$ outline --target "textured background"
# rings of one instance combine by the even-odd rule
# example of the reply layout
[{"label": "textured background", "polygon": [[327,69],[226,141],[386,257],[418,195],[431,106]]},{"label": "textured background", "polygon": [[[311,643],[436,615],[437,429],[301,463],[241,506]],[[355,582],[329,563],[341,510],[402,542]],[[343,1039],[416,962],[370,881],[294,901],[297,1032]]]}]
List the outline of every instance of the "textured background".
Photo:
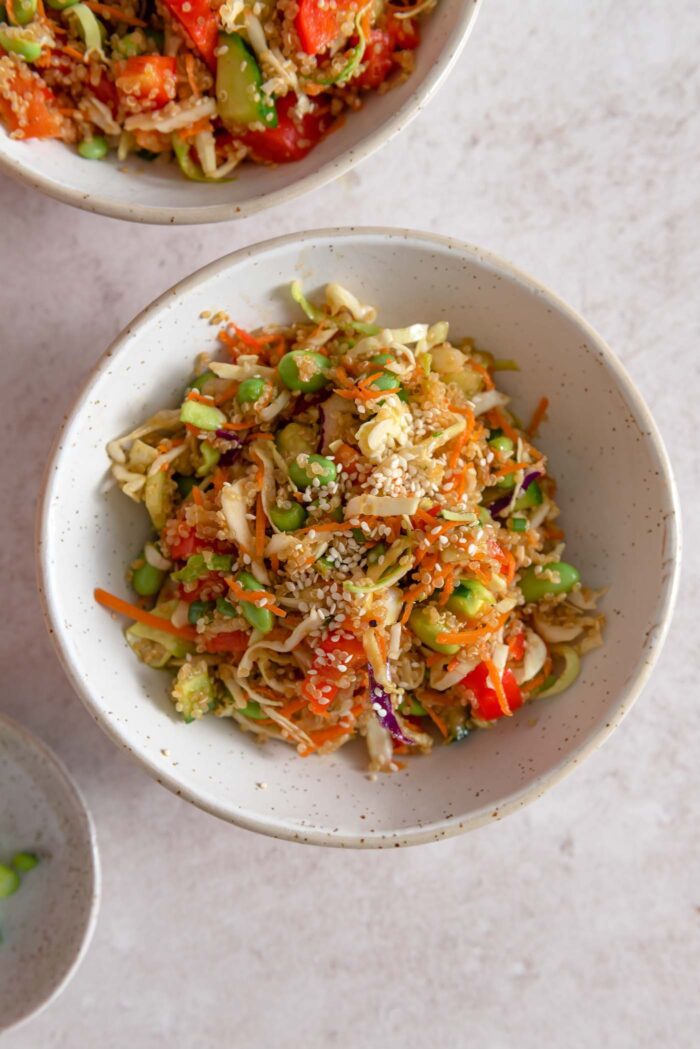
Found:
[{"label": "textured background", "polygon": [[[548,1046],[648,1047],[697,1045],[699,1022],[700,906],[697,639],[688,627],[698,608],[698,460],[695,434],[699,338],[700,216],[700,11],[694,0],[589,0],[488,0],[458,68],[438,97],[402,137],[355,172],[320,193],[241,223],[179,230],[122,224],[69,209],[0,178],[2,217],[0,320],[4,514],[0,523],[5,623],[2,632],[2,708],[42,735],[74,771],[96,817],[104,867],[103,903],[94,943],[76,979],[50,1011],[2,1041],[3,1049],[320,1046],[409,1048],[426,1044],[532,1049]],[[686,517],[686,551],[680,600],[668,644],[644,696],[604,750],[532,808],[462,839],[391,853],[349,853],[278,843],[222,824],[165,792],[101,734],[71,693],[46,638],[34,589],[32,529],[39,479],[54,431],[97,355],[134,314],[173,282],[229,250],[277,234],[314,226],[365,223],[415,226],[471,240],[504,255],[549,284],[584,313],[617,350],[652,407],[674,462]]]}]

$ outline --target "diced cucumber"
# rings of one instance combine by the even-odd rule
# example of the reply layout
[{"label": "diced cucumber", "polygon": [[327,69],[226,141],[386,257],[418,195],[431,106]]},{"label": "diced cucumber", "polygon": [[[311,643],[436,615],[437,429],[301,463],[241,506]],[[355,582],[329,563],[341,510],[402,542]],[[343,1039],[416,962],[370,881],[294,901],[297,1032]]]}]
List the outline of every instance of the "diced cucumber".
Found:
[{"label": "diced cucumber", "polygon": [[275,128],[278,122],[275,105],[262,91],[263,77],[254,53],[239,34],[221,34],[219,36],[219,53],[217,59],[216,92],[219,115],[224,122],[239,125],[262,124],[267,128]]}]

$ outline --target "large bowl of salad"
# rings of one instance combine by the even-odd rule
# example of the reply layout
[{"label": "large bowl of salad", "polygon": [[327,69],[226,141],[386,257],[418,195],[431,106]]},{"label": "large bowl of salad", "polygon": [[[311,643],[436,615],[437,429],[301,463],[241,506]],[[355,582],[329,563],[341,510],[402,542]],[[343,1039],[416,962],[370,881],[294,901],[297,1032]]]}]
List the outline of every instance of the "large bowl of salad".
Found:
[{"label": "large bowl of salad", "polygon": [[403,128],[425,104],[452,67],[473,26],[481,0],[263,0],[113,0],[10,0],[0,5],[0,169],[69,204],[114,217],[153,223],[203,223],[242,217],[317,187],[344,173]]},{"label": "large bowl of salad", "polygon": [[479,249],[432,236],[389,230],[333,230],[283,238],[227,256],[189,278],[148,308],[111,346],[65,425],[48,472],[41,514],[39,557],[43,594],[54,641],[75,688],[104,729],[165,785],[226,820],[278,836],[321,844],[380,847],[434,840],[507,814],[544,792],[604,740],[625,714],[649,675],[666,631],[675,592],[679,543],[675,491],[664,449],[646,407],[611,351],[578,315],[535,281]]}]

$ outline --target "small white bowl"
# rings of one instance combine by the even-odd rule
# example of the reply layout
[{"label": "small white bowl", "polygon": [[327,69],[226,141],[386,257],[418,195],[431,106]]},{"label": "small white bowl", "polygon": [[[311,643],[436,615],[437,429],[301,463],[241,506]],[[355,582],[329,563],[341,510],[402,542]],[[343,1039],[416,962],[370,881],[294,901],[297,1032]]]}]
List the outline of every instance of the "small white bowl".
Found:
[{"label": "small white bowl", "polygon": [[0,1032],[22,1023],[44,1008],[61,992],[75,972],[89,945],[98,913],[100,878],[97,844],[91,818],[77,787],[55,755],[29,732],[5,716],[0,716],[0,862],[6,863],[18,851],[36,852],[40,859],[39,865],[23,875],[19,890],[0,901]]},{"label": "small white bowl", "polygon": [[[240,825],[282,837],[319,844],[376,847],[430,841],[482,824],[539,796],[601,743],[620,721],[645,683],[665,637],[675,593],[679,553],[678,511],[669,462],[649,412],[614,354],[578,315],[535,281],[486,252],[444,238],[394,230],[326,230],[285,237],[234,253],[206,267],[162,296],[123,332],[98,365],[62,431],[48,471],[40,517],[40,568],[48,620],[66,671],[92,714],[115,740],[130,751],[166,786],[211,812]],[[216,346],[216,329],[199,318],[200,311],[226,309],[239,325],[250,328],[296,316],[287,288],[296,277],[311,295],[328,280],[340,282],[379,309],[379,321],[390,326],[449,318],[454,336],[471,336],[498,357],[516,357],[523,370],[502,377],[517,412],[526,418],[543,394],[550,398],[549,418],[539,438],[558,483],[569,557],[589,585],[610,588],[602,606],[609,616],[604,647],[587,655],[577,684],[559,697],[534,703],[491,731],[476,732],[462,744],[436,748],[431,757],[410,759],[406,771],[371,782],[362,772],[366,758],[359,743],[328,757],[301,759],[285,745],[261,746],[217,718],[186,725],[173,712],[165,675],[138,663],[122,638],[123,625],[93,603],[95,585],[125,595],[124,569],[148,535],[146,514],[116,490],[102,490],[108,466],[104,445],[160,407],[178,404],[196,353]]]},{"label": "small white bowl", "polygon": [[164,167],[132,158],[120,164],[113,155],[103,162],[81,160],[75,149],[56,141],[21,141],[10,139],[0,122],[0,170],[67,204],[112,217],[147,223],[178,224],[217,222],[249,216],[265,208],[287,202],[342,175],[400,132],[428,102],[456,61],[474,25],[482,0],[442,0],[422,23],[415,70],[405,83],[383,95],[372,93],[359,113],[348,113],[344,125],[328,137],[302,161],[273,167],[245,163],[238,171],[236,180],[219,186],[188,181],[174,164]]}]

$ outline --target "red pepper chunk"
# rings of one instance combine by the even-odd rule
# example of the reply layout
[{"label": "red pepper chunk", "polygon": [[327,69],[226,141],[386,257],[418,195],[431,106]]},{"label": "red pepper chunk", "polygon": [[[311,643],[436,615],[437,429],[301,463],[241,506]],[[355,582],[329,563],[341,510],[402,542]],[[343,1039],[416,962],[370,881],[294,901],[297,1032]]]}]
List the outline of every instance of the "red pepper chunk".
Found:
[{"label": "red pepper chunk", "polygon": [[26,68],[18,65],[16,71],[8,83],[8,94],[21,100],[18,113],[14,108],[10,100],[0,93],[0,117],[10,133],[16,137],[24,139],[37,138],[41,139],[60,137],[61,131],[61,115],[51,106],[55,101],[54,95],[41,79]]},{"label": "red pepper chunk", "polygon": [[[473,715],[485,721],[492,721],[501,718],[503,714],[495,690],[490,687],[488,670],[485,663],[481,663],[460,682],[474,693],[476,703],[473,707]],[[523,695],[510,669],[505,669],[502,676],[503,687],[511,712],[523,706]]]},{"label": "red pepper chunk", "polygon": [[170,555],[173,560],[187,560],[189,556],[201,549],[206,547],[210,544],[199,538],[194,532],[180,539],[170,546]]},{"label": "red pepper chunk", "polygon": [[218,22],[216,13],[210,5],[209,0],[165,0],[165,4],[173,16],[181,25],[185,29],[196,49],[212,71],[216,71],[216,50],[218,42]]},{"label": "red pepper chunk", "polygon": [[365,51],[362,62],[364,68],[361,74],[352,80],[352,85],[372,90],[377,89],[387,78],[394,64],[393,56],[395,48],[394,40],[390,32],[385,29],[372,29],[369,34]]},{"label": "red pepper chunk", "polygon": [[328,48],[338,36],[341,25],[349,13],[356,11],[359,5],[359,0],[298,0],[298,10],[295,20],[295,25],[303,50],[310,55],[317,55]]},{"label": "red pepper chunk", "polygon": [[277,102],[278,126],[264,131],[247,131],[239,140],[249,147],[255,160],[271,163],[285,163],[301,160],[317,145],[330,125],[328,112],[317,105],[315,111],[305,114],[301,119],[294,119],[290,114],[290,110],[296,103],[296,96],[292,94],[284,97]]},{"label": "red pepper chunk", "polygon": [[204,642],[204,648],[209,653],[243,653],[247,648],[249,640],[249,636],[245,631],[232,630],[234,631],[223,632],[207,638]]},{"label": "red pepper chunk", "polygon": [[174,57],[159,55],[145,55],[133,57],[115,64],[115,85],[121,97],[138,99],[142,109],[159,109],[175,98],[176,90],[176,61]]}]

